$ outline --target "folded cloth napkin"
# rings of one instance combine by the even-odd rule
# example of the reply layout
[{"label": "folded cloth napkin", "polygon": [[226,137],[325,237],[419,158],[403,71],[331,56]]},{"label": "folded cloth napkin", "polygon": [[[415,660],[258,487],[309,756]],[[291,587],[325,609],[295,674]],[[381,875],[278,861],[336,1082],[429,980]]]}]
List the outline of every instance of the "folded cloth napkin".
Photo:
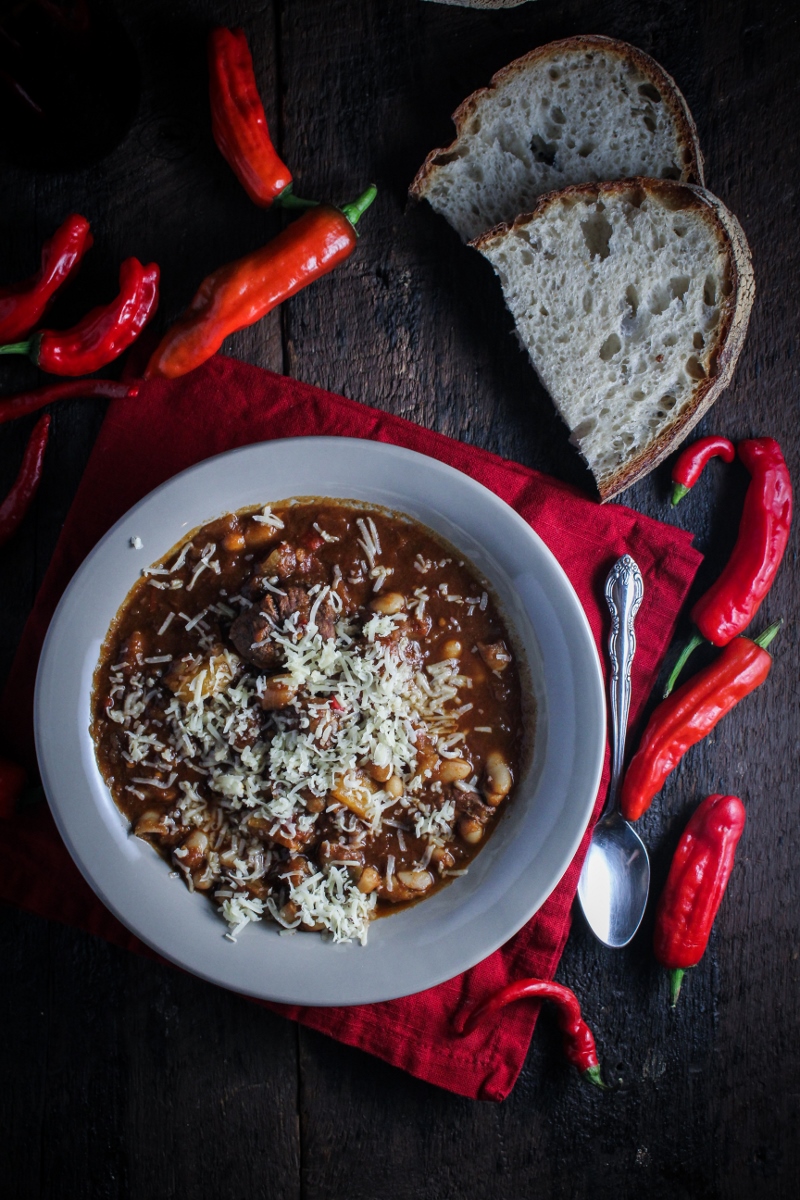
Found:
[{"label": "folded cloth napkin", "polygon": [[[701,560],[688,535],[617,505],[601,506],[575,489],[479,449],[426,430],[407,421],[295,381],[219,356],[183,379],[146,383],[137,398],[112,402],[26,628],[0,705],[0,721],[10,753],[33,762],[32,701],[36,664],[48,623],[66,584],[94,544],[131,505],[172,475],[211,455],[256,441],[312,434],[367,438],[401,445],[451,464],[493,490],[528,520],[560,561],[584,606],[599,648],[608,634],[602,584],[611,565],[623,553],[631,553],[642,569],[646,598],[638,618],[631,715],[634,722],[651,689],[680,608]],[[569,930],[570,910],[589,836],[588,830],[579,851],[554,892],[531,921],[501,949],[463,975],[428,991],[390,1002],[339,1009],[269,1006],[307,1025],[374,1054],[426,1080],[469,1097],[500,1101],[508,1095],[523,1064],[537,1015],[536,1004],[516,1004],[467,1040],[454,1033],[459,1017],[476,1002],[516,977],[554,975]],[[0,897],[41,915],[64,921],[142,953],[151,953],[104,908],[75,868],[44,805],[0,823]],[[599,813],[609,777],[607,764],[594,815]]]}]

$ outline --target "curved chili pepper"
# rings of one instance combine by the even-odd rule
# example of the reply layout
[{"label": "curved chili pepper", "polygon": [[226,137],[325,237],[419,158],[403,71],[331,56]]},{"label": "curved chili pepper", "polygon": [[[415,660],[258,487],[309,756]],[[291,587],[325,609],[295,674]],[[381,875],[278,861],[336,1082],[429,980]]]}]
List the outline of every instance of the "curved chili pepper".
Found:
[{"label": "curved chili pepper", "polygon": [[372,185],[355,203],[339,209],[324,204],[308,210],[264,247],[231,264],[221,267],[204,280],[183,318],[169,330],[151,357],[145,372],[145,379],[156,377],[176,378],[199,366],[215,353],[229,334],[255,323],[286,299],[331,270],[351,254],[357,243],[356,223],[375,198],[376,190]]},{"label": "curved chili pepper", "polygon": [[261,207],[269,207],[282,196],[287,197],[292,188],[292,175],[278,155],[271,140],[264,110],[257,88],[252,58],[244,32],[240,29],[217,28],[211,31],[208,41],[209,89],[213,137],[220,151],[251,199]]},{"label": "curved chili pepper", "polygon": [[24,337],[36,327],[59,289],[76,270],[81,260],[93,241],[88,222],[82,215],[71,214],[42,247],[40,270],[24,282],[0,288],[0,344],[14,341]]},{"label": "curved chili pepper", "polygon": [[681,653],[669,678],[664,695],[669,695],[689,656],[705,639],[718,646],[726,645],[750,624],[771,586],[785,552],[791,525],[793,499],[790,475],[778,443],[772,438],[742,440],[737,447],[738,456],[752,476],[746,495],[736,544],[728,563],[714,584],[694,605],[691,615],[697,630]]},{"label": "curved chili pepper", "polygon": [[582,1018],[579,1003],[574,993],[566,987],[552,981],[530,978],[514,982],[495,992],[477,1006],[466,1019],[462,1031],[465,1036],[471,1034],[482,1020],[512,1002],[523,999],[538,998],[551,1000],[556,1004],[557,1022],[562,1034],[563,1047],[568,1061],[578,1068],[585,1080],[600,1088],[604,1088],[593,1034]]},{"label": "curved chili pepper", "polygon": [[111,304],[93,309],[74,328],[64,331],[42,330],[28,341],[0,347],[0,354],[26,354],[43,370],[57,375],[76,376],[91,373],[107,365],[132,344],[156,310],[158,302],[159,267],[153,263],[145,267],[135,258],[129,258],[122,263],[120,270],[120,292]]},{"label": "curved chili pepper", "polygon": [[788,469],[778,444],[772,437],[741,441],[737,447],[738,456],[752,477],[746,495],[737,541],[729,561],[719,578],[692,608],[692,618],[700,634],[717,646],[726,644],[743,631],[754,617],[771,586],[787,546],[792,514],[792,488]]},{"label": "curved chili pepper", "polygon": [[621,812],[630,821],[638,819],[648,807],[668,776],[690,747],[701,741],[736,704],[763,683],[770,671],[773,659],[766,649],[779,630],[781,622],[776,622],[754,640],[740,637],[728,644],[714,662],[699,672],[667,699],[661,701],[652,714],[623,781],[621,796]]},{"label": "curved chili pepper", "polygon": [[0,819],[6,819],[13,816],[16,804],[26,786],[28,778],[27,773],[23,767],[9,759],[0,756]]},{"label": "curved chili pepper", "polygon": [[61,399],[92,397],[103,397],[111,399],[136,397],[140,386],[137,382],[128,383],[106,379],[94,378],[51,384],[37,389],[8,396],[0,396],[0,424],[25,416]]},{"label": "curved chili pepper", "polygon": [[671,502],[675,507],[697,482],[708,462],[714,457],[719,456],[727,463],[731,463],[735,456],[735,447],[730,440],[721,436],[710,436],[697,440],[682,451],[672,468],[671,478],[674,485]]},{"label": "curved chili pepper", "polygon": [[29,508],[39,486],[51,420],[50,414],[45,414],[36,424],[29,439],[18,475],[11,489],[0,507],[0,546],[8,541],[21,523]]},{"label": "curved chili pepper", "polygon": [[670,999],[672,1007],[676,1006],[684,973],[699,962],[705,952],[712,927],[733,867],[735,852],[745,825],[745,809],[740,799],[732,795],[715,794],[708,797],[695,810],[678,844],[664,889],[658,902],[654,935],[654,950],[657,961],[670,970]]}]

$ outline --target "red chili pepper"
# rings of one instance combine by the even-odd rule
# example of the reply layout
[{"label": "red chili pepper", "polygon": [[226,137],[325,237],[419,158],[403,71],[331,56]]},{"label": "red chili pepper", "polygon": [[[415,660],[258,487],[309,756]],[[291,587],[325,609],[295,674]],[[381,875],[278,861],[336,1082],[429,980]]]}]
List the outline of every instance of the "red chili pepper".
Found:
[{"label": "red chili pepper", "polygon": [[778,443],[770,438],[742,440],[737,447],[739,457],[752,476],[745,499],[736,545],[728,563],[714,584],[694,605],[691,615],[697,630],[682,652],[668,680],[665,696],[669,694],[691,653],[705,639],[718,646],[726,645],[745,629],[754,618],[771,586],[786,549],[792,518],[792,488],[789,472]]},{"label": "red chili pepper", "polygon": [[708,797],[698,806],[683,833],[672,862],[666,884],[658,903],[654,935],[655,958],[671,971],[670,990],[671,1005],[675,1008],[685,970],[696,965],[704,954],[713,924],[733,867],[735,851],[745,825],[745,808],[737,796],[716,794]]},{"label": "red chili pepper", "polygon": [[0,289],[0,344],[14,341],[24,337],[36,327],[59,289],[75,272],[82,258],[93,242],[88,221],[78,214],[71,214],[42,247],[40,270],[29,279]]},{"label": "red chili pepper", "polygon": [[781,627],[778,621],[753,640],[741,636],[728,644],[714,662],[699,672],[680,688],[656,707],[649,720],[636,753],[630,763],[622,785],[621,808],[623,816],[630,821],[638,819],[648,807],[668,776],[690,747],[700,742],[737,703],[763,683],[770,671],[773,659],[766,649]]},{"label": "red chili pepper", "polygon": [[549,999],[555,1003],[559,1028],[562,1033],[564,1051],[569,1062],[578,1068],[585,1080],[599,1087],[604,1088],[593,1034],[582,1018],[579,1003],[574,993],[565,986],[551,981],[532,978],[516,981],[495,992],[477,1006],[466,1019],[462,1032],[465,1036],[471,1034],[483,1019],[517,1000],[534,998]]},{"label": "red chili pepper", "polygon": [[23,767],[5,757],[0,757],[0,819],[7,819],[13,816],[17,801],[26,787],[28,777]]},{"label": "red chili pepper", "polygon": [[120,270],[120,293],[111,304],[93,309],[74,328],[64,331],[42,330],[28,341],[0,347],[0,354],[26,354],[43,370],[57,375],[76,376],[91,373],[107,365],[132,344],[156,310],[158,302],[159,267],[154,263],[145,267],[135,258],[129,258],[122,263]]},{"label": "red chili pepper", "polygon": [[244,31],[217,27],[209,34],[208,45],[209,89],[213,137],[219,149],[251,199],[260,206],[268,207],[280,197],[286,198],[292,187],[292,174],[279,157],[272,143],[263,106],[258,92],[252,59]]},{"label": "red chili pepper", "polygon": [[92,397],[119,398],[131,398],[137,396],[140,386],[138,382],[128,383],[108,379],[94,378],[51,384],[37,389],[8,396],[0,396],[0,424],[25,416],[61,399]]},{"label": "red chili pepper", "polygon": [[674,486],[671,502],[673,506],[677,505],[680,501],[697,482],[708,462],[714,457],[719,456],[727,463],[731,463],[735,456],[735,447],[729,439],[719,436],[709,436],[696,441],[684,449],[678,457],[673,467],[671,476]]},{"label": "red chili pepper", "polygon": [[229,334],[255,323],[286,299],[331,270],[352,253],[357,243],[356,222],[377,195],[372,185],[355,203],[339,209],[327,205],[311,208],[264,247],[231,264],[221,267],[203,281],[184,317],[169,330],[151,357],[144,378],[181,376],[203,363],[215,353]]},{"label": "red chili pepper", "polygon": [[0,507],[0,546],[8,541],[21,523],[34,497],[40,482],[45,451],[48,439],[51,417],[47,414],[40,418],[33,430],[27,445],[19,472],[14,484]]}]

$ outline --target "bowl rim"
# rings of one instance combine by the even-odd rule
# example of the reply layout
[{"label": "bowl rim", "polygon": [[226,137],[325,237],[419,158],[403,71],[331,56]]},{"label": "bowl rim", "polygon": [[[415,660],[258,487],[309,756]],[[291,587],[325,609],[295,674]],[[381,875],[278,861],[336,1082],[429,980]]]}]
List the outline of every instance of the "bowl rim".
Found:
[{"label": "bowl rim", "polygon": [[[378,1002],[421,991],[458,975],[490,955],[528,921],[557,886],[575,854],[589,820],[601,778],[606,742],[605,692],[599,654],[585,613],[564,571],[542,539],[512,507],[471,476],[439,460],[394,444],[353,438],[301,437],[254,443],[206,458],[158,485],[117,520],[81,564],[64,593],[48,628],[37,672],[34,704],[36,743],[44,787],[57,827],[74,862],[100,899],[128,929],[159,954],[201,978],[236,991],[276,1002],[320,1006]],[[224,933],[224,926],[205,897],[186,897],[210,910],[196,921],[191,914],[180,928],[191,935],[187,951],[155,917],[153,906],[140,903],[139,888],[132,900],[113,871],[96,859],[98,841],[119,851],[122,872],[128,879],[131,841],[146,849],[166,876],[164,860],[128,831],[127,821],[113,803],[95,762],[87,699],[83,735],[80,729],[80,702],[86,698],[86,655],[105,638],[110,622],[103,622],[101,637],[78,608],[100,572],[114,565],[136,569],[129,582],[105,581],[113,594],[119,594],[116,612],[144,566],[158,560],[188,532],[226,511],[247,507],[247,502],[213,507],[206,517],[182,522],[183,534],[165,536],[158,552],[138,559],[129,544],[137,524],[158,525],[159,507],[190,494],[199,512],[220,473],[241,476],[288,453],[288,462],[310,464],[333,451],[352,476],[350,492],[324,484],[318,494],[402,510],[431,526],[412,509],[447,497],[448,511],[458,508],[459,520],[496,527],[528,549],[543,577],[548,600],[569,628],[564,651],[581,687],[575,687],[576,722],[584,721],[579,743],[586,759],[581,769],[582,795],[566,797],[571,807],[569,836],[562,836],[557,861],[534,888],[520,873],[515,881],[528,890],[525,903],[509,903],[496,886],[490,887],[492,922],[450,952],[433,949],[405,984],[387,977],[386,963],[371,977],[366,965],[371,947],[379,938],[371,936],[367,946],[334,947],[318,938],[275,939],[263,958],[275,958],[274,942],[324,945],[324,954],[345,950],[365,956],[363,964],[324,959],[335,986],[302,986],[302,978],[319,971],[306,945],[296,957],[299,979],[274,978],[268,968],[241,970],[233,958],[220,970],[218,953],[199,960],[195,948]],[[426,490],[425,500],[409,495],[405,506],[359,493],[386,486],[408,488],[413,481]],[[421,904],[391,916],[392,926],[454,891],[453,883]],[[473,862],[480,866],[499,834],[498,830]],[[253,503],[274,503],[268,483]],[[446,917],[455,931],[462,928],[451,902]],[[60,705],[63,724],[80,731],[77,741],[58,725]],[[97,797],[98,778],[113,812]],[[476,565],[497,591],[496,580],[478,561]],[[86,829],[86,819],[100,815],[99,827]],[[364,484],[371,471],[384,482]],[[308,487],[297,487],[295,496],[309,496]],[[245,934],[258,937],[264,930],[261,925]],[[485,890],[484,870],[475,894]],[[68,677],[77,666],[82,678]],[[79,796],[78,783],[82,782],[87,795]],[[241,951],[244,934],[232,955]],[[525,802],[532,808],[537,793]]]}]

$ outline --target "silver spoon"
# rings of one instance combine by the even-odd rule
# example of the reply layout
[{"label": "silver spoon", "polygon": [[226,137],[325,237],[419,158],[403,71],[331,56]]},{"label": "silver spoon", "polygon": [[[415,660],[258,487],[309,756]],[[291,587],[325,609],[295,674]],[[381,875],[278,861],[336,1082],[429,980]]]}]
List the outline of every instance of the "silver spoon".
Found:
[{"label": "silver spoon", "polygon": [[649,891],[650,865],[645,845],[629,823],[622,817],[619,806],[619,787],[621,779],[631,691],[631,668],[635,650],[634,620],[643,596],[643,581],[638,565],[626,554],[616,562],[606,581],[605,595],[612,617],[609,649],[612,671],[610,681],[612,740],[612,774],[605,808],[595,828],[579,881],[578,895],[586,919],[595,936],[608,947],[621,948],[632,939],[642,919]]}]

